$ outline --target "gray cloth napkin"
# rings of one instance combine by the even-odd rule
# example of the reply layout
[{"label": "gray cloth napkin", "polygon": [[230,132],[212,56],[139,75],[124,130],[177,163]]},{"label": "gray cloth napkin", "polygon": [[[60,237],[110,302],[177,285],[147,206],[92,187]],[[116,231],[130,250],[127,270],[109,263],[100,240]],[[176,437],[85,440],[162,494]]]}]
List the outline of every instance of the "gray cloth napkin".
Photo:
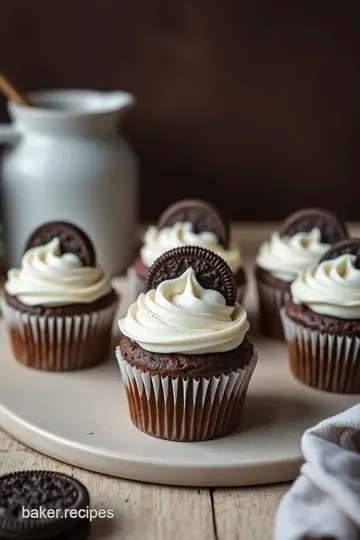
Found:
[{"label": "gray cloth napkin", "polygon": [[311,538],[330,538],[336,540],[359,540],[360,536],[360,404],[340,414],[324,421],[305,432],[302,438],[302,451],[305,461],[301,469],[301,473],[281,502],[276,516],[274,540],[303,540]]}]

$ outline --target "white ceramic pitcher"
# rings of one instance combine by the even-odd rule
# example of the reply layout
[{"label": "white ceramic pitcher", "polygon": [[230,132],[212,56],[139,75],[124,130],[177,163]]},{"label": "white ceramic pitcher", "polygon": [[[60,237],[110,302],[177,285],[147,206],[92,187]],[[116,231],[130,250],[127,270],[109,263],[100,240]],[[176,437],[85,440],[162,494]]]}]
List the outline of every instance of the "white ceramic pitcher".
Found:
[{"label": "white ceramic pitcher", "polygon": [[8,108],[13,124],[0,125],[0,142],[9,145],[2,160],[1,189],[2,214],[5,240],[5,262],[7,267],[17,266],[20,262],[25,241],[31,231],[41,223],[51,220],[68,220],[83,228],[94,242],[99,260],[111,276],[124,271],[132,259],[137,215],[137,166],[136,159],[130,147],[118,134],[118,121],[127,109],[134,104],[134,96],[124,92],[102,92],[82,90],[55,90],[32,93],[28,96],[36,107],[28,107],[9,102]]}]

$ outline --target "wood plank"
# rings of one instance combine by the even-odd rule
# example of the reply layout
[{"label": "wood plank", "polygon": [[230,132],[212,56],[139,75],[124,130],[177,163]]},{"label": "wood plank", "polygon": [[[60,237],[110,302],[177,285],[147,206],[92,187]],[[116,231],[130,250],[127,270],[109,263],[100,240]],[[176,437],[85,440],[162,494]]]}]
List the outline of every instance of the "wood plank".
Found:
[{"label": "wood plank", "polygon": [[122,540],[134,540],[140,538],[144,540],[161,540],[176,539],[197,540],[202,539],[215,540],[211,499],[209,490],[165,487],[128,481],[102,475],[67,465],[38,453],[17,442],[0,430],[0,475],[17,470],[33,469],[37,468],[58,471],[74,476],[87,486],[91,497],[91,508],[97,509],[112,510],[114,514],[114,519],[97,519],[93,521],[92,540],[117,540],[121,536]]},{"label": "wood plank", "polygon": [[46,469],[65,473],[71,475],[74,468],[71,466],[49,458],[25,446],[8,435],[4,431],[0,430],[0,475],[15,471],[15,470],[38,469]]},{"label": "wood plank", "polygon": [[282,497],[288,489],[290,484],[276,484],[272,486],[259,486],[233,490],[221,489],[215,489],[212,495],[217,535],[218,540],[272,540],[273,534],[274,519],[278,505]]},{"label": "wood plank", "polygon": [[114,520],[97,520],[93,525],[94,534],[100,539],[116,540],[121,536],[121,540],[134,540],[140,538],[144,540],[161,540],[178,539],[195,540],[204,539],[215,540],[210,495],[209,490],[203,490],[165,487],[126,481],[74,469],[74,475],[87,485],[92,496],[92,507],[97,508],[110,509],[114,511]]}]

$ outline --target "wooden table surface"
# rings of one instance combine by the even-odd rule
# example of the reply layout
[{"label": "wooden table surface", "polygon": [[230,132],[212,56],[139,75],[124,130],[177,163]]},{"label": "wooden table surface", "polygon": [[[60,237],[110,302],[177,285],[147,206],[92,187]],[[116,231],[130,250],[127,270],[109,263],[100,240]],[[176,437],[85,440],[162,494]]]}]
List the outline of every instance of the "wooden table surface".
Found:
[{"label": "wooden table surface", "polygon": [[0,475],[17,470],[40,468],[62,472],[73,476],[83,482],[89,490],[91,498],[91,508],[113,509],[114,519],[97,519],[93,521],[91,540],[218,540],[271,540],[274,517],[279,502],[289,484],[282,484],[236,489],[201,489],[168,487],[140,483],[109,477],[67,465],[47,457],[22,445],[0,430]]},{"label": "wooden table surface", "polygon": [[[274,519],[280,500],[289,487],[289,483],[234,489],[201,489],[169,487],[139,483],[106,476],[84,470],[56,461],[26,447],[7,435],[0,428],[0,475],[17,470],[40,468],[67,473],[82,481],[89,489],[92,508],[114,510],[114,519],[94,519],[91,540],[186,540],[272,540]],[[275,225],[247,226],[234,226],[234,236],[241,244],[248,257],[254,255],[254,246],[264,239]],[[353,234],[359,231],[358,225],[351,227]]]}]

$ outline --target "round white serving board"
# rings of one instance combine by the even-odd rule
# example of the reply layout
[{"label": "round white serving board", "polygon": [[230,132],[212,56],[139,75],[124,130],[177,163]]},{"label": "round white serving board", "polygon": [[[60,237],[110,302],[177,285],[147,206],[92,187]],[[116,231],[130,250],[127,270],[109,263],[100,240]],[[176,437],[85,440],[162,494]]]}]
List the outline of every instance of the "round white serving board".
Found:
[{"label": "round white serving board", "polygon": [[[359,401],[359,396],[344,396],[328,394],[309,389],[297,382],[288,372],[285,345],[262,338],[253,333],[252,337],[259,352],[259,360],[249,389],[241,428],[231,435],[221,439],[199,443],[176,443],[159,440],[143,434],[132,425],[128,413],[125,391],[115,357],[110,358],[105,365],[85,371],[59,374],[36,371],[18,364],[13,358],[6,329],[2,320],[0,326],[0,424],[3,429],[25,444],[56,459],[93,471],[139,481],[188,486],[235,486],[270,483],[291,480],[297,475],[301,462],[300,439],[305,429],[325,418],[340,412]],[[123,292],[122,313],[130,300],[128,287],[123,279],[114,283]],[[254,305],[252,289],[247,303],[250,314]]]}]

